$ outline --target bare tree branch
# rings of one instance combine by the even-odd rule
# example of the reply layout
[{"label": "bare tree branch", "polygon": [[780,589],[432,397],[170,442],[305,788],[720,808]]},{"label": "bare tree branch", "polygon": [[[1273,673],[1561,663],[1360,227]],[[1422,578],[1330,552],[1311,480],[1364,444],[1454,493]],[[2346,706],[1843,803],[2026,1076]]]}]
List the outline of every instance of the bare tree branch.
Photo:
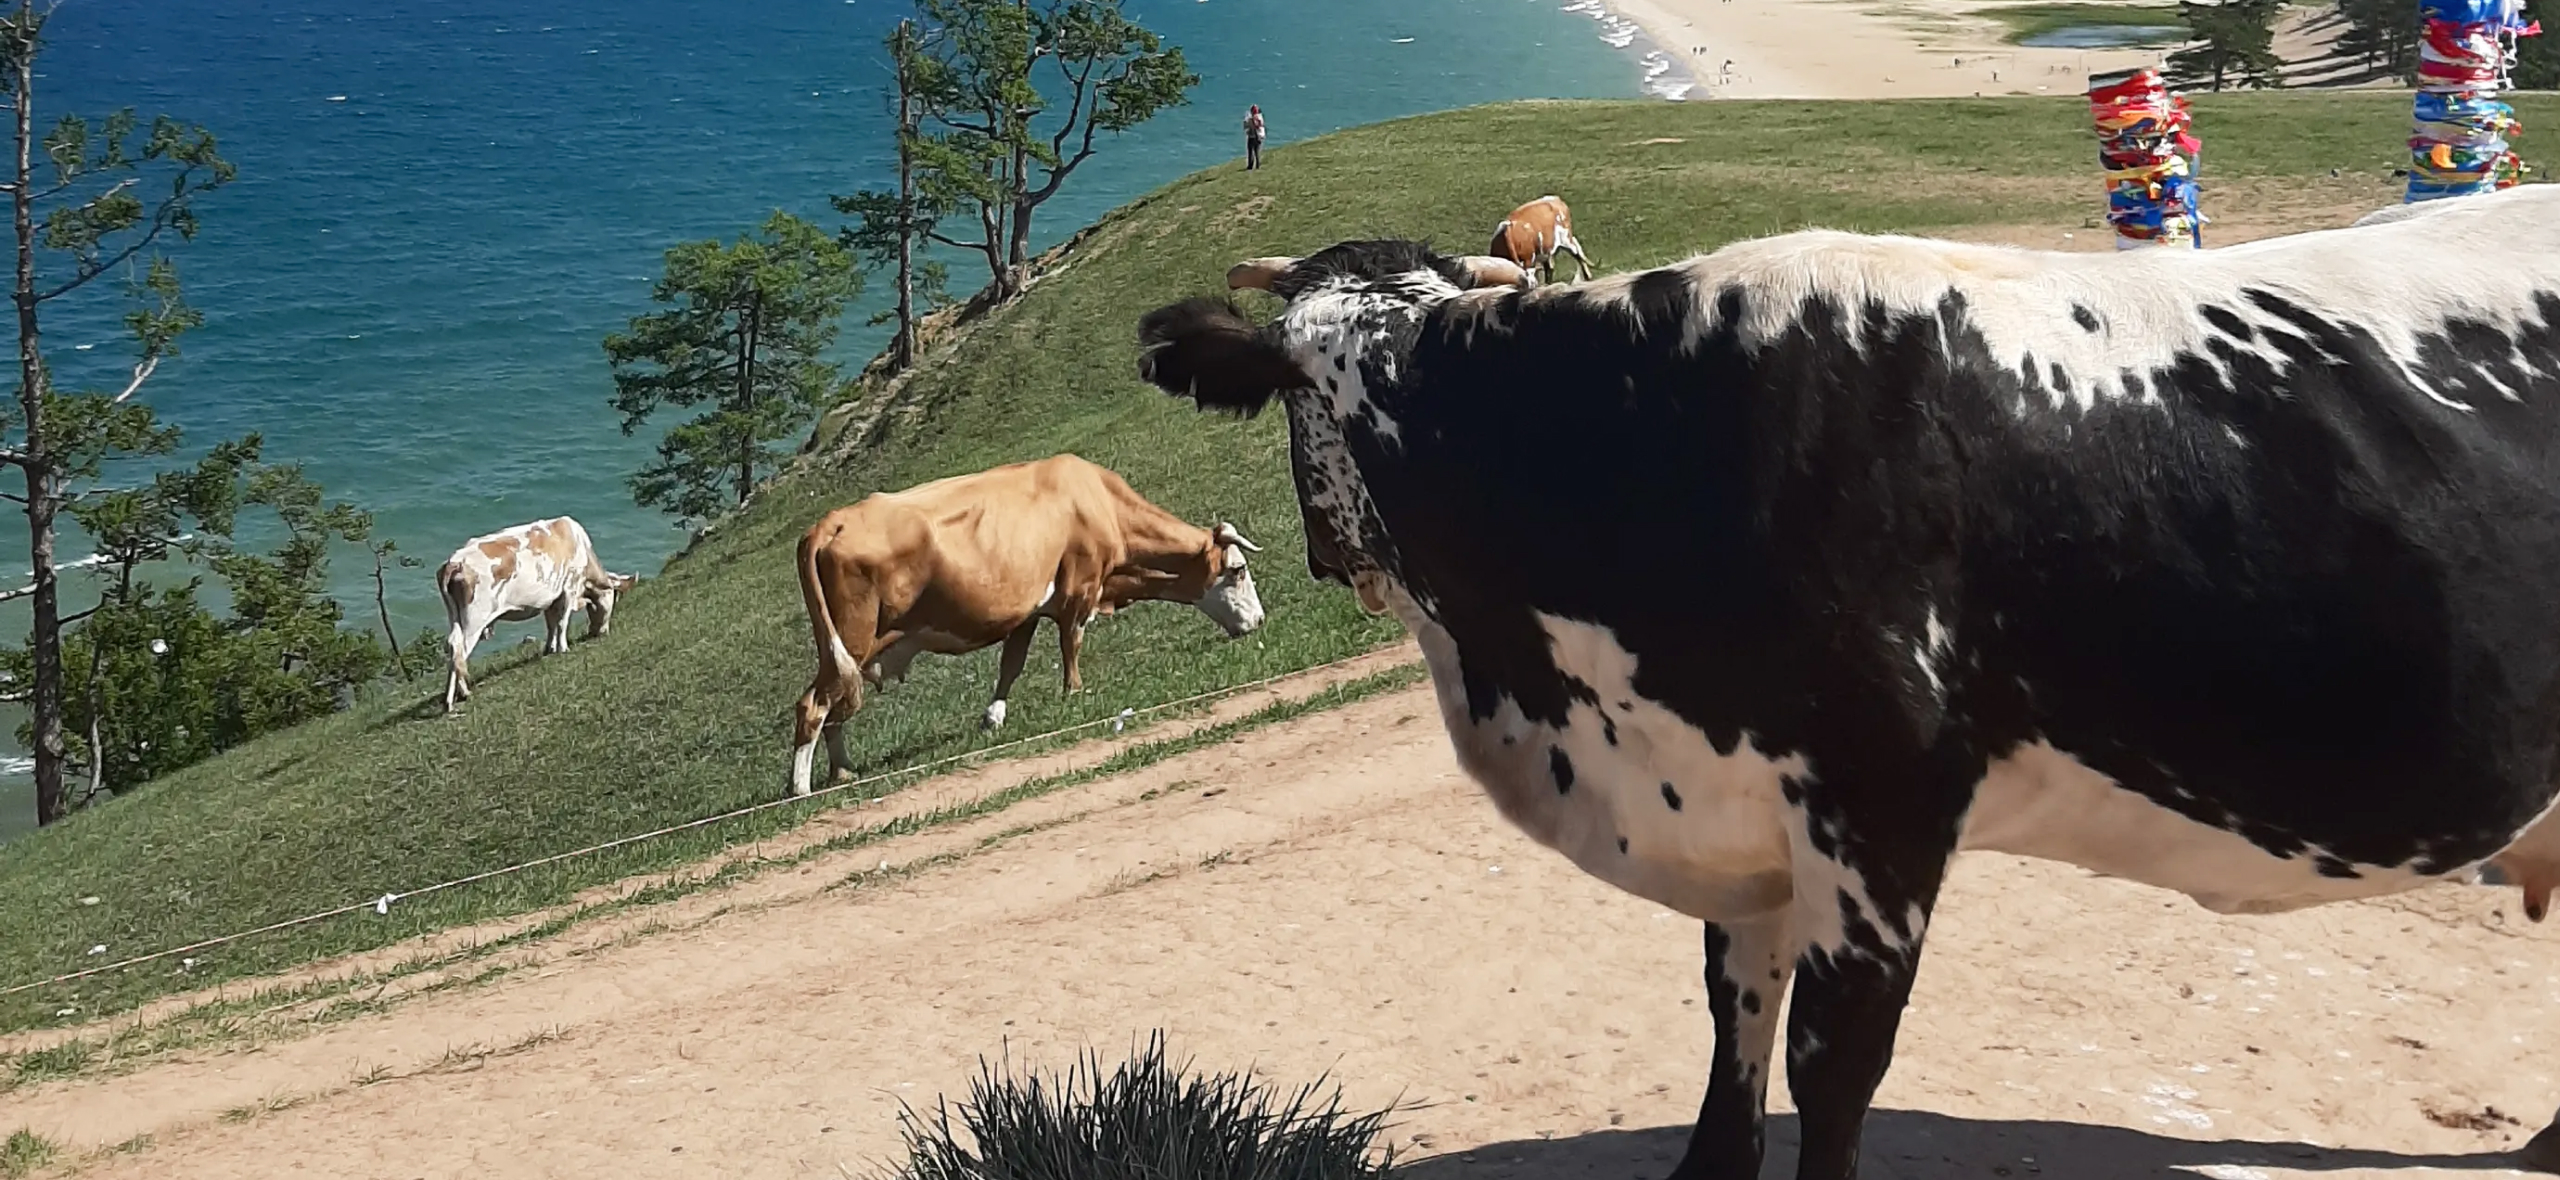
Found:
[{"label": "bare tree branch", "polygon": [[110,404],[121,404],[134,395],[152,375],[161,359],[158,354],[148,356],[134,367],[133,376],[127,387],[113,398]]},{"label": "bare tree branch", "polygon": [[[31,199],[37,201],[48,200],[76,186],[88,177],[88,173],[81,173],[49,189],[35,193]],[[89,199],[90,204],[104,200],[138,183],[139,177],[127,177]]]}]

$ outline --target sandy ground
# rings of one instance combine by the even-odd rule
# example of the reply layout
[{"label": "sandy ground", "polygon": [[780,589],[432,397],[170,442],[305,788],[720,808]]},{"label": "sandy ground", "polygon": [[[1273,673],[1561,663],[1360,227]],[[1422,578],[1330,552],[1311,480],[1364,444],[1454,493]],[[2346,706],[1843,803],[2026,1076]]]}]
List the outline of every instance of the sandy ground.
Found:
[{"label": "sandy ground", "polygon": [[[1709,1049],[1695,924],[1602,886],[1507,828],[1457,771],[1425,690],[1414,689],[1292,723],[958,827],[843,855],[747,888],[661,907],[659,932],[580,932],[523,952],[524,970],[246,1051],[176,1058],[131,1074],[18,1090],[0,1117],[85,1150],[84,1172],[105,1177],[867,1177],[895,1148],[898,1104],[962,1090],[983,1054],[1056,1065],[1085,1045],[1114,1053],[1154,1026],[1206,1066],[1256,1065],[1292,1082],[1331,1069],[1357,1103],[1413,1102],[1392,1133],[1424,1180],[1660,1175],[1678,1153]],[[2560,927],[2523,926],[2508,892],[2458,887],[2274,918],[2219,919],[2174,896],[2052,865],[1979,853],[1958,863],[1869,1138],[1868,1177],[2058,1176],[2109,1179],[2485,1175],[2560,1101]],[[960,856],[924,871],[830,889],[849,875],[949,851]],[[1780,1119],[1770,1176],[1786,1174],[1794,1123]],[[151,1145],[127,1153],[85,1154],[148,1133]]]},{"label": "sandy ground", "polygon": [[[2008,26],[1979,16],[1983,0],[1604,0],[1609,10],[1636,23],[1650,40],[1700,85],[1691,97],[1833,99],[2007,95],[2082,95],[2090,74],[2161,63],[2169,51],[2159,48],[2087,49],[2031,48],[2003,42]],[[2316,57],[2336,30],[2304,13],[2282,24],[2276,50],[2290,61]]]}]

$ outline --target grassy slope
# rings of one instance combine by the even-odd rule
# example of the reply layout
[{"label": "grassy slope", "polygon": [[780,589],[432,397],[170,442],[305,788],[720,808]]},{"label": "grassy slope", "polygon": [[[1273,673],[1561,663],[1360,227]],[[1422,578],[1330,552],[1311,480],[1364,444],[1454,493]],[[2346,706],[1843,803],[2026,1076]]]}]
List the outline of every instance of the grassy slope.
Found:
[{"label": "grassy slope", "polygon": [[[0,986],[122,956],[421,885],[774,797],[782,784],[788,710],[812,664],[790,557],[798,532],[823,509],[871,491],[1069,448],[1124,472],[1142,492],[1194,520],[1229,517],[1269,550],[1258,560],[1270,623],[1236,643],[1185,607],[1144,606],[1098,626],[1085,652],[1086,695],[1060,696],[1054,648],[1044,637],[1016,697],[1008,738],[1317,663],[1390,641],[1396,631],[1306,578],[1278,415],[1246,424],[1202,417],[1134,381],[1134,318],[1163,301],[1213,288],[1232,260],[1370,234],[1426,234],[1471,251],[1513,202],[1548,191],[1568,197],[1592,255],[1610,270],[1666,260],[1733,239],[1814,223],[1868,229],[2073,218],[2090,209],[2095,181],[2084,107],[2067,100],[1989,100],[1906,104],[1516,104],[1383,124],[1277,150],[1254,175],[1227,166],[1180,181],[1113,215],[1069,264],[918,379],[923,419],[856,461],[785,479],[691,555],[626,597],[614,636],[542,662],[512,654],[483,662],[478,696],[462,719],[435,721],[422,692],[263,741],[0,850]],[[163,993],[561,899],[572,890],[753,838],[808,813],[790,807],[623,850],[217,949],[187,974],[172,962],[0,999],[0,1030],[81,1020]],[[2407,121],[2406,97],[2365,93],[2209,98],[2198,102],[2213,177],[2266,183],[2344,168],[2370,176],[2395,164]],[[915,681],[876,697],[849,732],[860,765],[883,770],[987,743],[974,729],[994,660],[919,660]],[[2527,125],[2560,125],[2560,101],[2527,101]]]}]

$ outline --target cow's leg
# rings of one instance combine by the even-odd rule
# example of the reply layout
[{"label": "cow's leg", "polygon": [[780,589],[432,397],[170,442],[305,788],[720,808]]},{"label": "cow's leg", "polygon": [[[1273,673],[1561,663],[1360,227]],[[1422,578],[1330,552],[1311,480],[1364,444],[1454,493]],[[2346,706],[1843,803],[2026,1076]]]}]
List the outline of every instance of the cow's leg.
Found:
[{"label": "cow's leg", "polygon": [[1086,625],[1097,615],[1096,607],[1084,602],[1063,602],[1055,617],[1058,629],[1064,691],[1070,694],[1082,691],[1079,660],[1082,638]]},{"label": "cow's leg", "polygon": [[1596,272],[1585,255],[1577,240],[1567,228],[1560,227],[1557,236],[1557,248],[1568,253],[1575,260],[1577,281],[1587,280]]},{"label": "cow's leg", "polygon": [[828,781],[832,783],[851,775],[852,761],[845,746],[843,729],[852,712],[843,698],[839,698],[822,727],[829,762]]},{"label": "cow's leg", "polygon": [[1800,950],[1787,908],[1740,921],[1708,921],[1708,1011],[1715,1016],[1715,1060],[1708,1073],[1708,1098],[1697,1107],[1697,1125],[1690,1133],[1690,1148],[1672,1171],[1672,1180],[1758,1180],[1766,1144],[1764,1114],[1769,1103],[1769,1056],[1777,1043],[1777,1013]]},{"label": "cow's leg", "polygon": [[476,645],[494,625],[494,621],[484,621],[466,607],[458,617],[449,617],[448,645],[449,657],[448,682],[445,695],[445,713],[450,714],[456,711],[460,703],[468,700],[471,694],[468,676],[468,660]]},{"label": "cow's leg", "polygon": [[1791,999],[1788,1038],[1789,1085],[1799,1112],[1802,1143],[1797,1180],[1854,1180],[1865,1116],[1890,1063],[1898,1025],[1915,977],[1928,917],[1955,846],[1961,805],[1948,814],[1931,804],[1948,796],[1939,783],[1914,775],[1910,794],[1895,798],[1866,783],[1860,801],[1890,800],[1882,807],[1861,808],[1854,825],[1823,806],[1818,795],[1790,781],[1786,796],[1799,805],[1791,815],[1796,900],[1793,919],[1804,942]]},{"label": "cow's leg", "polygon": [[1031,642],[1035,636],[1040,616],[1034,615],[1026,620],[1006,636],[1001,653],[999,675],[992,702],[987,706],[983,718],[983,727],[989,729],[1000,727],[1006,718],[1009,693],[1025,664]]},{"label": "cow's leg", "polygon": [[823,730],[835,729],[830,738],[831,767],[841,743],[840,728],[844,718],[860,708],[862,690],[861,677],[838,677],[822,655],[819,673],[798,704],[795,712],[794,747],[789,786],[791,796],[809,795],[817,742]]},{"label": "cow's leg", "polygon": [[565,594],[544,608],[543,615],[546,631],[544,650],[545,656],[566,653],[568,646],[569,622],[578,605],[572,596]]},{"label": "cow's leg", "polygon": [[795,710],[794,743],[789,788],[792,796],[809,795],[817,741],[832,723],[837,731],[829,735],[831,772],[841,749],[840,725],[863,705],[864,669],[877,652],[876,638],[882,622],[878,595],[866,578],[852,577],[821,587],[826,626],[813,632],[813,637],[829,635],[846,659],[840,666],[826,639],[820,638],[816,674]]},{"label": "cow's leg", "polygon": [[457,624],[449,629],[448,638],[449,661],[448,678],[444,702],[445,713],[450,714],[456,711],[460,702],[469,698],[467,667],[469,655],[477,641],[477,629],[465,624]]},{"label": "cow's leg", "polygon": [[1672,1174],[1673,1180],[1758,1180],[1765,1150],[1765,1102],[1780,1005],[1800,949],[1793,935],[1790,910],[1781,909],[1765,916],[1705,926],[1705,980],[1716,1035],[1709,1084],[1687,1151]]}]

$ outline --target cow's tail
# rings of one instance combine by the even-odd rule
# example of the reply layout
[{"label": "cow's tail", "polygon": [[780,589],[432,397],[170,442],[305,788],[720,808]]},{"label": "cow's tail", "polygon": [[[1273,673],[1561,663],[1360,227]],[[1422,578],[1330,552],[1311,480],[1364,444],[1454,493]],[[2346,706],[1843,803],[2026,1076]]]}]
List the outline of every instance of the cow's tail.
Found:
[{"label": "cow's tail", "polygon": [[439,568],[437,578],[439,595],[447,611],[449,624],[448,641],[449,674],[444,706],[449,713],[468,691],[468,658],[477,638],[471,631],[470,608],[474,587],[463,564],[457,561],[448,561]]},{"label": "cow's tail", "polygon": [[818,555],[823,545],[822,534],[833,531],[813,527],[801,540],[798,553],[800,580],[819,660],[839,685],[855,692],[859,692],[860,674],[855,659],[847,648],[830,610],[827,591],[818,566]]}]

